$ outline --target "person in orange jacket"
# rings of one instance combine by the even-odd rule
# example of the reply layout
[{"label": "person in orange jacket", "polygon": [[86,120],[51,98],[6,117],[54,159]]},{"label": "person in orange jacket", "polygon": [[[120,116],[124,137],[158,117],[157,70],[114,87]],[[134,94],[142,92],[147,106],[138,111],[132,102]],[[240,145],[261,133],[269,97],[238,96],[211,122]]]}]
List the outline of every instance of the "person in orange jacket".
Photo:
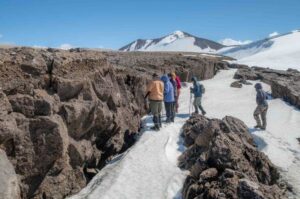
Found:
[{"label": "person in orange jacket", "polygon": [[160,129],[161,125],[161,120],[162,104],[164,97],[163,99],[164,86],[163,82],[162,82],[159,77],[155,72],[153,75],[153,80],[148,84],[147,89],[147,93],[145,97],[146,100],[147,96],[151,104],[149,104],[150,110],[153,115],[153,120],[154,126],[150,128],[157,131]]}]

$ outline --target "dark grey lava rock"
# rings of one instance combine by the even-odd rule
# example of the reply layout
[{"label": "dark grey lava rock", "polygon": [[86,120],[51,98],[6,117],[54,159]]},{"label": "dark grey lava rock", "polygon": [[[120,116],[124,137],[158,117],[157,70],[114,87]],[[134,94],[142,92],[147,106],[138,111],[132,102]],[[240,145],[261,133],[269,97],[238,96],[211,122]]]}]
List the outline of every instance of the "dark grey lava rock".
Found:
[{"label": "dark grey lava rock", "polygon": [[230,84],[232,85],[229,86],[236,88],[242,88],[242,84],[238,81],[236,81]]}]

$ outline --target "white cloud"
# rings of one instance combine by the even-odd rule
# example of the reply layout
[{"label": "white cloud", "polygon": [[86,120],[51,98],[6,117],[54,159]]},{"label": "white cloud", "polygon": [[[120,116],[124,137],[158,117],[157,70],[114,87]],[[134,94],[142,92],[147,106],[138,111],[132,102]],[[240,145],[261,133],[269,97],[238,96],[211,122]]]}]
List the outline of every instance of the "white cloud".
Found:
[{"label": "white cloud", "polygon": [[270,34],[269,33],[269,37],[273,37],[279,35],[279,33],[275,31],[276,32],[274,32]]},{"label": "white cloud", "polygon": [[75,46],[70,45],[72,44],[64,43],[66,44],[61,44],[58,48],[65,50],[68,50],[74,47]]},{"label": "white cloud", "polygon": [[253,41],[249,40],[242,41],[240,40],[235,40],[230,38],[226,38],[220,41],[219,42],[224,45],[228,46],[237,45],[243,45],[251,43]]}]

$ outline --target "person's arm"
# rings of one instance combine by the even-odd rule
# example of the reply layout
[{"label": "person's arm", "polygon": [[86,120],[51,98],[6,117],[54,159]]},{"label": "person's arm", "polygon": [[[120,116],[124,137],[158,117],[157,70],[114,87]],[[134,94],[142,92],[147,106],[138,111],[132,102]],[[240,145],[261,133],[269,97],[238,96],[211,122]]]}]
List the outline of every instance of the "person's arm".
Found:
[{"label": "person's arm", "polygon": [[144,99],[146,99],[150,93],[149,90],[144,97]]},{"label": "person's arm", "polygon": [[169,92],[170,91],[170,87],[166,82],[165,86],[164,91],[165,94]]},{"label": "person's arm", "polygon": [[152,83],[149,83],[148,87],[147,85],[147,92],[145,96],[144,97],[145,100],[151,92],[152,88],[153,88],[153,84]]}]

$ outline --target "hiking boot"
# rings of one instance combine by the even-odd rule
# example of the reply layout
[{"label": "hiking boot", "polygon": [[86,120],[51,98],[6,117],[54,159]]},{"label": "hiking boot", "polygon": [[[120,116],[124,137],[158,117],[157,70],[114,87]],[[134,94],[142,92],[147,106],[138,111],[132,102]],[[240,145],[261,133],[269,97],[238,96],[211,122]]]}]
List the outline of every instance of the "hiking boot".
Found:
[{"label": "hiking boot", "polygon": [[193,112],[193,114],[200,114],[198,113],[200,112],[197,111]]},{"label": "hiking boot", "polygon": [[172,120],[168,118],[166,121],[166,123],[170,123],[171,121]]},{"label": "hiking boot", "polygon": [[160,130],[158,126],[154,126],[150,128],[151,130],[158,131]]},{"label": "hiking boot", "polygon": [[262,127],[263,126],[257,125],[255,126],[254,127],[254,128],[258,128],[262,129]]},{"label": "hiking boot", "polygon": [[266,127],[261,127],[262,130],[266,130]]},{"label": "hiking boot", "polygon": [[204,110],[202,113],[203,116],[207,114],[206,113]]}]

